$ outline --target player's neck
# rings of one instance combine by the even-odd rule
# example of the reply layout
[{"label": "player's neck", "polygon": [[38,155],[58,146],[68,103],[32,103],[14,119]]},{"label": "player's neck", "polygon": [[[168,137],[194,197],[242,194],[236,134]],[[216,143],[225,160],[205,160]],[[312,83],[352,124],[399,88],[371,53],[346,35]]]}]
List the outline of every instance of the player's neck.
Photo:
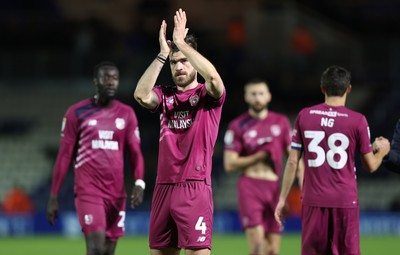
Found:
[{"label": "player's neck", "polygon": [[326,96],[325,98],[325,102],[327,105],[335,107],[340,106],[345,106],[346,100],[346,96],[338,97],[340,96],[334,96],[330,97]]},{"label": "player's neck", "polygon": [[183,92],[196,88],[198,84],[197,80],[195,80],[190,84],[188,85],[183,87],[181,86],[177,86],[177,89],[182,92]]},{"label": "player's neck", "polygon": [[263,110],[258,112],[253,110],[254,109],[249,109],[248,111],[250,116],[251,116],[256,119],[265,119],[268,115],[268,109],[263,109]]},{"label": "player's neck", "polygon": [[95,96],[94,99],[96,104],[101,107],[107,107],[111,105],[113,101],[113,99],[105,99],[98,96]]}]

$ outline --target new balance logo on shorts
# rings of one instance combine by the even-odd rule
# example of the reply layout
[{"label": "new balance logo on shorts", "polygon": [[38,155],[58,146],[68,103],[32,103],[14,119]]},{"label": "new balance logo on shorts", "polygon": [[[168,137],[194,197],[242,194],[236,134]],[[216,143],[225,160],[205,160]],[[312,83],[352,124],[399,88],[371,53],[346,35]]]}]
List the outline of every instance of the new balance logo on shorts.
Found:
[{"label": "new balance logo on shorts", "polygon": [[200,236],[199,238],[198,236],[197,242],[203,242],[207,239],[206,238],[205,236]]}]

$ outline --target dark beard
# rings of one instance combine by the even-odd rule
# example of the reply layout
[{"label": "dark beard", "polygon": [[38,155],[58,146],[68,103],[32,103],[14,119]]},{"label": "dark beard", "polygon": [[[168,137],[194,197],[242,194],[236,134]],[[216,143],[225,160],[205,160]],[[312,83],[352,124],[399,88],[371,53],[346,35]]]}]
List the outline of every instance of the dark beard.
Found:
[{"label": "dark beard", "polygon": [[190,74],[188,80],[186,82],[178,81],[176,77],[173,77],[174,83],[179,87],[184,88],[190,84],[195,80],[195,74]]},{"label": "dark beard", "polygon": [[267,107],[267,105],[260,105],[256,107],[254,106],[250,106],[250,107],[254,112],[258,113],[266,109]]}]

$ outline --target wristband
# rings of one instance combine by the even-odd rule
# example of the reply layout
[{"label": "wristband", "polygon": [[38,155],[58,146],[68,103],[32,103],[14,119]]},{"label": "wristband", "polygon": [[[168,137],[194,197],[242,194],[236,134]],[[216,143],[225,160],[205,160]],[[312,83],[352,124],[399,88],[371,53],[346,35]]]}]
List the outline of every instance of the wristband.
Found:
[{"label": "wristband", "polygon": [[146,185],[144,181],[141,179],[137,179],[135,182],[135,186],[139,186],[140,187],[144,190]]},{"label": "wristband", "polygon": [[157,55],[156,59],[162,63],[162,64],[166,64],[165,63],[167,59],[168,58],[164,57],[161,53]]}]

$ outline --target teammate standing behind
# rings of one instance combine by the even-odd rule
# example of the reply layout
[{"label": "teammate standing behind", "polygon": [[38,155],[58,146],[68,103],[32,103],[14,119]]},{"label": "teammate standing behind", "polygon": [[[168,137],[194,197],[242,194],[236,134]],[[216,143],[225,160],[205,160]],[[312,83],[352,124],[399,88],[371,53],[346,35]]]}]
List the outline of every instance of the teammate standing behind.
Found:
[{"label": "teammate standing behind", "polygon": [[114,99],[119,83],[119,70],[112,62],[102,62],[94,67],[94,83],[96,90],[94,98],[84,100],[71,106],[66,113],[63,120],[61,135],[61,142],[54,170],[50,197],[47,211],[49,223],[53,225],[58,216],[59,207],[57,197],[63,180],[69,168],[72,159],[74,159],[75,181],[74,191],[75,195],[75,205],[79,221],[85,236],[87,255],[110,255],[114,254],[118,238],[123,236],[125,215],[126,195],[124,184],[124,150],[128,151],[133,178],[136,180],[131,199],[132,207],[136,207],[142,202],[145,185],[143,180],[144,174],[144,164],[141,150],[137,118],[131,107]]},{"label": "teammate standing behind", "polygon": [[285,203],[291,186],[295,177],[295,171],[300,158],[303,152],[305,165],[302,202],[302,255],[331,254],[337,255],[342,254],[360,255],[359,234],[359,206],[354,159],[357,151],[361,154],[362,162],[365,170],[372,173],[378,169],[384,156],[389,152],[390,144],[386,138],[381,137],[380,146],[375,155],[371,147],[368,123],[364,115],[353,111],[345,107],[346,98],[351,89],[351,73],[340,66],[331,66],[324,71],[321,80],[321,90],[325,97],[325,103],[302,109],[297,117],[292,139],[292,148],[286,165],[279,202],[276,207],[275,218],[282,226]]},{"label": "teammate standing behind", "polygon": [[[217,136],[222,108],[225,98],[225,89],[221,78],[213,65],[196,50],[197,44],[194,37],[187,34],[186,24],[187,20],[185,12],[179,9],[174,17],[173,42],[166,40],[166,22],[162,21],[159,33],[160,52],[141,77],[135,90],[134,97],[142,106],[160,114],[160,126],[159,149],[157,178],[152,201],[149,235],[149,244],[152,255],[178,255],[181,249],[185,249],[185,255],[210,255],[213,223],[213,205],[211,185],[212,156]],[[169,57],[172,78],[176,86],[154,86],[167,57]],[[205,80],[205,84],[199,83],[197,79],[197,71]]]},{"label": "teammate standing behind", "polygon": [[[242,174],[238,182],[238,199],[240,219],[249,243],[249,255],[276,255],[280,253],[281,233],[282,229],[274,219],[274,210],[279,198],[280,179],[284,154],[288,155],[290,148],[291,129],[289,120],[286,116],[269,110],[268,105],[272,99],[267,82],[260,80],[253,80],[244,86],[244,99],[249,107],[247,112],[234,119],[229,125],[225,135],[224,167],[227,172],[239,170]],[[302,167],[299,172],[300,184],[302,177]]]}]

